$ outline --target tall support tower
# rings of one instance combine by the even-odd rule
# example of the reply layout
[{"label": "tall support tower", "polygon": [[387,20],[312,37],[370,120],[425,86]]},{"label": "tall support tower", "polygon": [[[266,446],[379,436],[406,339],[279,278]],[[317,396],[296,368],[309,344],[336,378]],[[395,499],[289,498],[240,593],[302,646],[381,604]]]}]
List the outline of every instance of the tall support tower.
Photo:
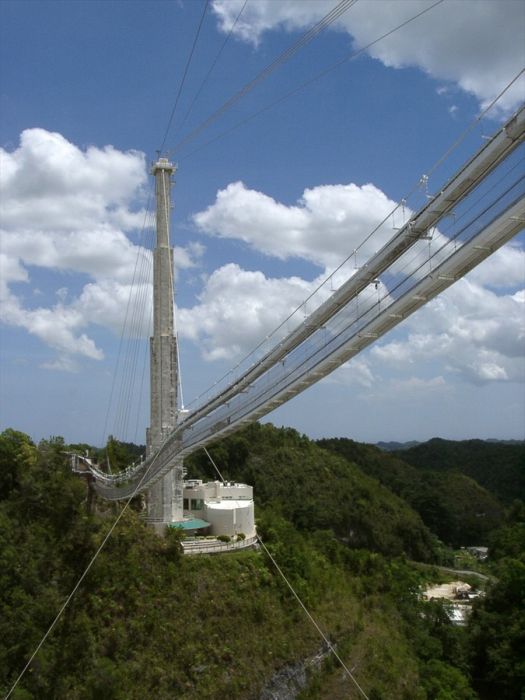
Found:
[{"label": "tall support tower", "polygon": [[[173,302],[174,294],[172,249],[170,245],[171,179],[176,167],[165,158],[159,158],[153,165],[152,170],[156,183],[156,245],[153,256],[154,277],[153,288],[153,335],[150,340],[150,427],[147,431],[147,454],[154,454],[175,426],[177,418],[178,359],[177,342],[174,331],[174,315]],[[153,523],[169,523],[183,519],[182,497],[183,485],[182,460],[175,460],[172,469],[147,492],[147,520]]]}]

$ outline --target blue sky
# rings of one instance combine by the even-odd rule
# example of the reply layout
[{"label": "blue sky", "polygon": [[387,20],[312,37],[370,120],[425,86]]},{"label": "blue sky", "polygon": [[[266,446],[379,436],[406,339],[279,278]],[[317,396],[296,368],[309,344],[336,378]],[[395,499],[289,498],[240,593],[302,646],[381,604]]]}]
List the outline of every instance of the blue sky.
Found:
[{"label": "blue sky", "polygon": [[[404,197],[481,111],[525,66],[525,5],[519,1],[448,0],[268,110],[267,106],[433,4],[427,0],[358,0],[334,23],[189,143],[179,144],[337,3],[330,0],[210,0],[165,146],[178,168],[173,195],[172,237],[176,250],[177,305],[184,397],[187,404],[269,333],[367,235],[388,208]],[[161,2],[4,2],[0,3],[0,109],[2,310],[0,314],[2,427],[12,426],[39,438],[61,433],[68,440],[101,444],[108,432],[141,443],[148,418],[147,385],[142,381],[148,332],[146,319],[119,342],[134,272],[141,300],[147,299],[151,228],[143,230],[150,180],[147,169],[163,139],[204,5],[200,0]],[[293,426],[313,437],[339,435],[365,441],[479,437],[523,438],[525,419],[523,340],[525,263],[522,237],[518,237],[468,276],[347,365],[268,417],[276,424]],[[440,185],[524,99],[523,78],[512,87],[429,181],[429,192]],[[126,386],[131,365],[119,357],[119,347],[131,347],[136,387]],[[422,189],[406,203],[414,211],[425,199]],[[227,36],[213,72],[193,101]]]}]

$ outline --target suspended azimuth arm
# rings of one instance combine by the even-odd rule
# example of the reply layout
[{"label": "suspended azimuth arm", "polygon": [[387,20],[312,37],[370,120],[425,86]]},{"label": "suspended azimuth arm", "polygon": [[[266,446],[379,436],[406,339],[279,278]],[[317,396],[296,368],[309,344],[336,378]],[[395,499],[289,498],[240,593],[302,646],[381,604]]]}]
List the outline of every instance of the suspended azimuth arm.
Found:
[{"label": "suspended azimuth arm", "polygon": [[97,490],[106,498],[120,499],[145,489],[169,471],[175,457],[181,457],[221,436],[236,430],[244,423],[255,420],[291,398],[339,366],[467,272],[523,228],[523,198],[504,213],[499,213],[493,221],[455,251],[431,273],[427,275],[413,288],[383,310],[377,308],[374,317],[367,317],[367,325],[353,335],[347,335],[339,346],[331,341],[330,352],[312,353],[288,375],[282,374],[273,378],[269,376],[304,347],[308,352],[308,344],[330,320],[343,314],[366,288],[434,227],[470,193],[523,142],[525,130],[525,108],[522,108],[449,181],[440,192],[410,219],[394,237],[295,330],[225,390],[197,409],[180,422],[163,442],[158,451],[139,466],[116,475],[93,474]]},{"label": "suspended azimuth arm", "polygon": [[280,361],[309,337],[339,310],[377,278],[396,260],[431,229],[466,196],[523,140],[525,131],[525,107],[515,114],[497,134],[493,136],[463,168],[453,176],[437,196],[430,201],[405,224],[393,238],[316,310],[297,328],[229,387],[193,412],[185,419],[184,425],[188,427],[221,405],[265,373],[271,366]]},{"label": "suspended azimuth arm", "polygon": [[289,375],[284,374],[275,384],[267,386],[264,391],[256,392],[252,399],[235,405],[231,403],[231,410],[226,410],[219,421],[211,413],[189,428],[183,424],[177,427],[157,454],[139,469],[122,476],[122,486],[117,486],[115,477],[96,478],[96,490],[106,498],[119,500],[127,497],[133,493],[142,479],[139,490],[161,477],[175,455],[182,457],[218,438],[237,430],[242,424],[257,420],[319,380],[347,361],[463,276],[518,233],[525,227],[525,198],[521,197],[480,232],[384,310],[378,310],[372,319],[351,336],[332,339],[333,347],[323,355],[322,350],[315,353]]}]

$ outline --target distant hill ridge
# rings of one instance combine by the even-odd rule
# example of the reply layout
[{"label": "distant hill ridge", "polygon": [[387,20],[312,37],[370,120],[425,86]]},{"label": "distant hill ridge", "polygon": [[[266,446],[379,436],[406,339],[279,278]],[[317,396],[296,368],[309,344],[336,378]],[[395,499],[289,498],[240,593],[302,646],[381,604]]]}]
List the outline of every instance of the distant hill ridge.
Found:
[{"label": "distant hill ridge", "polygon": [[[419,441],[414,440],[403,442],[395,441],[380,441],[374,444],[378,448],[389,452],[401,450],[407,450],[421,444],[426,444]],[[518,440],[512,439],[506,440],[502,439],[490,438],[485,440],[481,440],[481,442],[488,443],[515,445],[525,445],[525,440]],[[442,438],[434,437],[429,442],[433,440],[443,440]],[[458,441],[461,442],[470,442],[473,440],[467,440],[465,441]],[[456,442],[454,441],[445,441],[446,442]]]},{"label": "distant hill ridge", "polygon": [[418,441],[396,442],[398,441],[381,441],[375,444],[375,446],[384,451],[388,452],[392,452],[396,451],[410,448],[420,444],[420,442]]},{"label": "distant hill ridge", "polygon": [[456,471],[470,477],[506,504],[510,504],[515,499],[525,500],[525,441],[487,441],[475,439],[462,441],[451,441],[438,438],[434,438],[425,443],[421,443],[410,448],[397,451],[395,456],[419,469],[445,472]]},{"label": "distant hill ridge", "polygon": [[443,461],[436,454],[434,464],[441,464],[441,469],[425,468],[411,464],[404,456],[425,445],[419,445],[406,451],[386,452],[373,445],[367,445],[344,438],[319,440],[317,443],[320,447],[343,456],[351,463],[355,464],[365,473],[374,478],[408,503],[421,517],[426,526],[448,545],[456,547],[487,543],[491,532],[502,524],[504,512],[503,504],[494,493],[486,489],[476,480],[459,469],[445,470]]}]

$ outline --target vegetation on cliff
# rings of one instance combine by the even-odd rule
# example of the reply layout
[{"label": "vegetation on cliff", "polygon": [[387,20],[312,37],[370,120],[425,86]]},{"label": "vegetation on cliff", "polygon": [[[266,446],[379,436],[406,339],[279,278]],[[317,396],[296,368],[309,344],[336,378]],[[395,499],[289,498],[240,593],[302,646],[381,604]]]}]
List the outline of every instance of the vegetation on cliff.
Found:
[{"label": "vegetation on cliff", "polygon": [[[372,700],[472,700],[476,697],[518,699],[523,616],[516,610],[523,581],[523,519],[518,505],[493,540],[501,582],[474,611],[472,629],[452,626],[442,605],[421,602],[418,591],[432,572],[423,573],[407,561],[404,555],[437,562],[443,549],[408,504],[354,465],[320,448],[295,431],[255,425],[209,449],[229,478],[245,479],[256,485],[258,527],[264,542]],[[182,557],[177,530],[157,538],[134,510],[128,510],[13,695],[16,700],[155,699],[260,698],[276,674],[323,650],[319,636],[262,550],[220,556]],[[87,511],[86,483],[70,473],[62,439],[56,437],[35,446],[26,435],[9,429],[0,436],[0,691],[7,692],[99,546],[115,515],[115,506],[98,504],[95,515]],[[358,698],[357,690],[329,655],[301,693],[302,700]],[[197,454],[188,465],[194,475],[207,473],[208,465]]]}]

